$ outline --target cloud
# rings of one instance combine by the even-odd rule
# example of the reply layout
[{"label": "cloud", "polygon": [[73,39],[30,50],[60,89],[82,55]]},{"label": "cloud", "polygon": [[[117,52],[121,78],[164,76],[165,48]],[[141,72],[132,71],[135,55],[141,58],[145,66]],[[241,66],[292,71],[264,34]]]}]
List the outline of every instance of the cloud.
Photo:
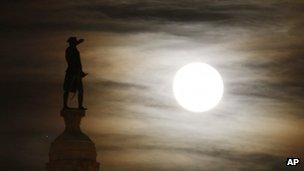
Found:
[{"label": "cloud", "polygon": [[218,21],[227,19],[231,18],[229,14],[219,13],[221,12],[216,13],[211,10],[210,11],[206,11],[194,8],[180,7],[176,7],[168,5],[166,6],[161,6],[159,5],[155,7],[151,6],[147,6],[146,4],[139,3],[137,4],[129,4],[113,5],[109,4],[89,6],[80,6],[77,10],[84,10],[87,12],[91,11],[95,12],[102,18],[116,19],[137,20],[154,20],[176,22],[180,21],[181,22],[186,22],[201,21],[199,22],[208,21]]},{"label": "cloud", "polygon": [[[65,70],[64,51],[67,37],[73,34],[84,37],[87,43],[80,46],[85,69],[89,69],[90,74],[85,81],[85,102],[89,108],[87,117],[83,121],[83,128],[96,143],[103,170],[137,169],[142,170],[201,170],[207,167],[211,170],[280,170],[287,155],[293,154],[302,149],[303,126],[303,55],[302,44],[303,12],[304,4],[300,1],[220,1],[208,0],[202,1],[170,0],[166,1],[154,0],[149,1],[133,0],[107,0],[103,1],[9,1],[2,3],[0,37],[2,44],[1,71],[2,106],[1,127],[4,145],[11,144],[10,150],[4,152],[9,156],[0,156],[10,164],[6,170],[18,169],[41,170],[44,166],[41,156],[47,157],[49,142],[44,142],[43,134],[54,138],[63,128],[63,123],[58,113],[61,108],[61,85]],[[225,93],[221,103],[212,111],[201,114],[194,114],[186,111],[177,104],[172,94],[171,83],[174,74],[179,67],[191,61],[201,61],[209,63],[219,70],[224,79]],[[13,144],[17,144],[19,148],[14,148]]]},{"label": "cloud", "polygon": [[[178,170],[180,167],[177,162],[183,162],[180,158],[176,157],[176,161],[172,163],[163,162],[166,156],[164,154],[175,156],[183,155],[187,156],[186,161],[190,164],[194,160],[198,160],[195,167],[197,168],[209,170],[218,170],[219,168],[227,166],[233,163],[234,169],[243,170],[275,170],[284,168],[285,156],[280,156],[266,153],[246,152],[237,151],[229,149],[221,149],[216,147],[216,144],[204,144],[204,147],[198,147],[197,145],[189,146],[185,144],[176,144],[174,143],[169,145],[160,143],[152,143],[148,140],[153,138],[146,136],[132,135],[110,134],[101,134],[96,136],[101,141],[97,148],[102,149],[100,153],[114,153],[114,152],[118,154],[127,153],[131,154],[137,151],[140,153],[144,154],[145,158],[152,158],[151,154],[152,155],[157,155],[152,162],[157,163],[162,163],[162,167],[172,167],[172,170]],[[206,160],[207,159],[216,159],[217,166],[209,165],[210,161]],[[134,163],[134,168],[138,168],[142,167],[139,162],[138,164]],[[147,170],[151,169],[150,166],[143,167],[143,170]],[[117,155],[116,158],[120,159],[121,155]],[[135,144],[132,142],[141,142]],[[192,170],[190,165],[188,169]],[[112,142],[118,142],[113,144]],[[126,163],[127,165],[132,163]]]},{"label": "cloud", "polygon": [[[232,26],[243,27],[258,26],[262,24],[277,24],[292,7],[292,13],[302,10],[299,8],[294,8],[294,6],[281,2],[261,2],[249,1],[245,3],[241,1],[194,1],[190,3],[184,0],[176,1],[168,1],[164,2],[160,1],[131,1],[104,1],[78,2],[74,1],[68,2],[63,2],[51,1],[49,6],[45,6],[41,3],[37,1],[25,5],[21,2],[11,2],[7,4],[8,8],[4,11],[9,15],[5,16],[2,22],[2,31],[17,30],[36,30],[40,29],[49,30],[58,30],[62,31],[67,30],[102,31],[122,33],[164,31],[161,27],[165,24],[180,23],[212,23],[221,26],[234,25]],[[21,12],[15,13],[10,12],[12,7],[14,7]]]},{"label": "cloud", "polygon": [[99,80],[99,81],[92,83],[96,85],[95,86],[101,87],[101,89],[105,88],[106,90],[107,88],[114,89],[132,89],[132,88],[144,90],[148,88],[147,86],[131,83],[120,82],[116,81],[108,80]]}]

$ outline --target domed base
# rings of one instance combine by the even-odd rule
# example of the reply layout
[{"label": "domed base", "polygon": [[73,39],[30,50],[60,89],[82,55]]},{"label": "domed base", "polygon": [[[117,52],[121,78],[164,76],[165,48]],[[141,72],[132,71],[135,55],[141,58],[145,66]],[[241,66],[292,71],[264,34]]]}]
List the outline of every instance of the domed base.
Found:
[{"label": "domed base", "polygon": [[85,116],[85,111],[76,109],[71,109],[67,110],[61,110],[61,116],[64,117],[65,124],[66,126],[64,132],[56,138],[54,142],[51,145],[49,155],[49,162],[47,165],[47,170],[50,171],[97,171],[99,167],[99,163],[96,160],[97,152],[96,154],[96,149],[94,144],[89,137],[82,132],[80,128],[80,124],[81,118]]}]

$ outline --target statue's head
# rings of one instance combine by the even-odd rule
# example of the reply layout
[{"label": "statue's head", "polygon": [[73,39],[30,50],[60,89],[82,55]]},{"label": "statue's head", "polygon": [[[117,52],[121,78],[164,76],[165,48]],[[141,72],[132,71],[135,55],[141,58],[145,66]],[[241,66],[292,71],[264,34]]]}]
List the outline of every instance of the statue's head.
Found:
[{"label": "statue's head", "polygon": [[85,40],[83,39],[78,39],[77,41],[77,37],[69,37],[67,41],[71,46],[75,46],[83,42]]}]

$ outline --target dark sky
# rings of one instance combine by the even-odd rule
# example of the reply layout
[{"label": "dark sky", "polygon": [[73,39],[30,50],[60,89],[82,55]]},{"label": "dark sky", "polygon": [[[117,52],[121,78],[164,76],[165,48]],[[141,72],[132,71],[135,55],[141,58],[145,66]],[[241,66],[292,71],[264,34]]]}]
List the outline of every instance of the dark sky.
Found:
[{"label": "dark sky", "polygon": [[[304,83],[303,79],[304,71],[303,29],[304,25],[304,2],[300,0],[269,0],[265,1],[249,0],[142,0],[64,1],[42,0],[33,1],[18,0],[14,1],[1,1],[0,32],[0,70],[2,95],[1,99],[1,142],[0,162],[2,170],[20,170],[39,171],[43,170],[48,159],[48,149],[52,141],[63,129],[63,122],[59,115],[61,107],[62,84],[66,66],[64,56],[68,36],[77,36],[85,39],[85,43],[79,45],[84,69],[90,75],[84,80],[85,88],[85,103],[88,108],[87,117],[83,119],[82,128],[95,141],[102,170],[282,170],[286,158],[290,156],[304,157]],[[205,113],[192,113],[185,110],[178,105],[172,93],[172,82],[174,75],[179,68],[190,62],[205,62],[216,68],[222,75],[225,87],[223,99],[217,107]]]}]

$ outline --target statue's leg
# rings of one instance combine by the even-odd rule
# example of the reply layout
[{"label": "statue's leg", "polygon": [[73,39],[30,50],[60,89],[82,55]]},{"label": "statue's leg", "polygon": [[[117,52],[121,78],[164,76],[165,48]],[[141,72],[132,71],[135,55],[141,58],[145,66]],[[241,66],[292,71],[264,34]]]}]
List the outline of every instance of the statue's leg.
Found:
[{"label": "statue's leg", "polygon": [[83,108],[83,89],[82,78],[79,77],[77,80],[77,84],[78,96],[78,106],[79,108]]},{"label": "statue's leg", "polygon": [[81,108],[83,107],[83,90],[79,90],[78,93],[78,107]]},{"label": "statue's leg", "polygon": [[68,104],[68,98],[69,92],[68,91],[64,91],[63,96],[63,106],[64,108],[68,108],[67,102]]}]

